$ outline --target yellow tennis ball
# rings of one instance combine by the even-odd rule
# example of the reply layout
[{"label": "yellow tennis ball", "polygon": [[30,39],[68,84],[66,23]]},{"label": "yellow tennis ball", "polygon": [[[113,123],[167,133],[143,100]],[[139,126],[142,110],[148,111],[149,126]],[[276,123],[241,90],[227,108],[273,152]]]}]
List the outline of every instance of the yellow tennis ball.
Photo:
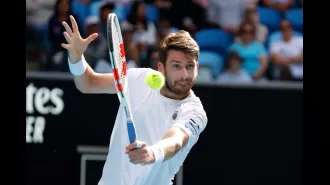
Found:
[{"label": "yellow tennis ball", "polygon": [[153,72],[152,72],[147,75],[145,80],[149,87],[153,89],[160,89],[164,86],[165,82],[165,78],[163,74],[157,71]]}]

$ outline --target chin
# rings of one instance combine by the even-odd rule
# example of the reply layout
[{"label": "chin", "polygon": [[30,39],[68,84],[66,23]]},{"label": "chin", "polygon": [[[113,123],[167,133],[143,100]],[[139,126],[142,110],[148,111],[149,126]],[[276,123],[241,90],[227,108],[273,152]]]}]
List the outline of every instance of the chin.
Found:
[{"label": "chin", "polygon": [[176,87],[175,89],[175,93],[178,95],[182,96],[186,96],[189,95],[191,88],[191,86],[183,86],[185,87],[179,86],[181,87]]}]

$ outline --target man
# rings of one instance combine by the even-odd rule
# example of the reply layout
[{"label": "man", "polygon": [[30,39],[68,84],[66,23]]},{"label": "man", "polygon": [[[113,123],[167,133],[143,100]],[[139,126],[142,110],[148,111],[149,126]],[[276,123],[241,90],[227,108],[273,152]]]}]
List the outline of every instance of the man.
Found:
[{"label": "man", "polygon": [[237,52],[233,51],[227,54],[227,57],[225,63],[226,70],[221,74],[219,76],[216,81],[220,83],[249,83],[253,82],[253,81],[252,77],[248,74],[246,70],[242,68],[242,62],[243,62],[240,56]]},{"label": "man", "polygon": [[[163,39],[160,45],[160,54],[158,66],[159,71],[165,75],[166,79],[166,85],[159,91],[153,90],[146,85],[145,80],[146,75],[153,70],[148,68],[132,68],[127,71],[128,83],[132,113],[136,126],[136,130],[140,140],[145,143],[141,148],[133,150],[137,145],[137,142],[129,144],[127,132],[126,119],[122,107],[119,108],[116,120],[111,137],[108,156],[104,167],[102,176],[99,185],[167,185],[171,184],[171,180],[178,171],[184,160],[193,146],[197,141],[201,132],[205,129],[207,122],[206,114],[198,97],[196,97],[191,89],[197,76],[199,48],[196,42],[192,39],[188,33],[184,31],[177,32],[179,33],[169,35]],[[117,93],[114,82],[112,73],[104,74],[95,73],[85,60],[83,54],[89,44],[97,37],[97,33],[92,34],[88,38],[84,39],[80,37],[77,25],[73,16],[70,17],[72,24],[72,30],[65,21],[63,25],[66,29],[64,35],[68,43],[61,45],[69,51],[69,66],[74,76],[74,81],[77,88],[83,93],[106,93],[113,94]]]},{"label": "man", "polygon": [[284,81],[303,81],[303,36],[296,36],[293,34],[294,30],[290,21],[285,19],[281,21],[280,26],[281,31],[282,35],[282,39],[274,42],[270,44],[270,52],[272,61],[275,65],[274,78]]}]

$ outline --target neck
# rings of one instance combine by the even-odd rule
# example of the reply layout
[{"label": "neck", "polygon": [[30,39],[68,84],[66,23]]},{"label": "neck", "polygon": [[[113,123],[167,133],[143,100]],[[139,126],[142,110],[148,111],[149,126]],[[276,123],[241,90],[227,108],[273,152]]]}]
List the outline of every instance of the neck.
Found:
[{"label": "neck", "polygon": [[228,70],[232,73],[236,73],[235,74],[239,72],[239,69],[230,69]]},{"label": "neck", "polygon": [[247,45],[251,42],[248,40],[247,40],[242,39],[242,43],[243,45]]},{"label": "neck", "polygon": [[285,37],[282,39],[286,42],[290,41],[291,39],[291,37]]},{"label": "neck", "polygon": [[186,96],[180,96],[176,94],[175,94],[169,90],[169,89],[164,86],[160,91],[160,93],[161,95],[166,97],[170,99],[178,100],[182,100],[186,98],[188,95],[189,97],[190,91],[189,94]]}]

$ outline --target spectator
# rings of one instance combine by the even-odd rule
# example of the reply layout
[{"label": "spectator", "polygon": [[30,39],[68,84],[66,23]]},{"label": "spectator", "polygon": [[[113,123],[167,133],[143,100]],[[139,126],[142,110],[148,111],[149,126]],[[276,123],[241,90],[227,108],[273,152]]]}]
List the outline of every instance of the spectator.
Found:
[{"label": "spectator", "polygon": [[89,45],[84,54],[86,61],[88,61],[90,66],[94,69],[95,69],[96,64],[101,60],[105,60],[108,52],[108,45],[106,35],[104,35],[101,31],[100,26],[100,22],[99,17],[95,16],[91,16],[86,18],[86,29],[87,35],[90,35],[94,33],[98,33],[98,37],[92,42]]},{"label": "spectator", "polygon": [[150,68],[155,69],[153,70],[158,70],[159,54],[158,48],[154,47],[153,48],[149,48],[148,52],[147,59],[143,61],[143,63],[141,67]]},{"label": "spectator", "polygon": [[141,66],[140,61],[140,52],[139,52],[137,44],[134,42],[133,41],[133,35],[134,29],[132,25],[127,24],[123,24],[121,27],[123,38],[124,45],[125,49],[126,59],[128,68],[131,67],[139,67]]},{"label": "spectator", "polygon": [[53,15],[51,17],[48,22],[48,34],[50,42],[50,48],[49,59],[46,64],[46,69],[51,70],[68,71],[66,51],[67,50],[62,47],[61,48],[61,43],[66,43],[66,41],[62,33],[66,30],[65,29],[62,24],[63,21],[66,21],[69,25],[71,28],[71,21],[69,20],[69,16],[72,15],[75,17],[79,27],[79,30],[83,30],[79,25],[80,25],[79,20],[72,12],[70,2],[69,0],[57,0],[55,6],[55,11]]},{"label": "spectator", "polygon": [[166,18],[162,18],[158,21],[157,26],[157,37],[159,38],[156,38],[157,42],[158,43],[159,43],[161,39],[165,37],[166,35],[170,33],[177,32],[178,30],[172,26],[170,24],[169,20]]},{"label": "spectator", "polygon": [[172,12],[171,11],[172,4],[172,0],[144,0],[145,3],[152,4],[157,8],[158,8],[159,12],[159,15],[161,19],[166,18],[168,19]]},{"label": "spectator", "polygon": [[238,34],[240,41],[241,42],[236,42],[231,45],[229,49],[231,51],[235,51],[239,53],[243,60],[243,67],[253,79],[258,80],[263,79],[266,71],[268,67],[268,61],[267,52],[263,44],[255,40],[255,36],[256,30],[254,24],[248,21],[243,21],[240,26],[239,29]]},{"label": "spectator", "polygon": [[282,20],[280,27],[283,38],[282,40],[270,44],[271,61],[275,64],[275,73],[274,75],[275,79],[286,80],[292,80],[303,81],[303,37],[299,36],[293,36],[293,29],[291,23],[287,20]]},{"label": "spectator", "polygon": [[[205,9],[207,0],[167,0],[167,2],[171,1],[171,6],[169,11],[169,15],[165,18],[168,18],[171,25],[176,28],[180,30],[186,30],[190,32],[191,34],[196,31],[204,27],[205,23],[206,15],[206,9]],[[156,0],[151,0],[154,1],[158,1]]]},{"label": "spectator", "polygon": [[283,13],[287,11],[289,9],[294,5],[294,0],[263,0],[261,1],[263,5],[277,10]]},{"label": "spectator", "polygon": [[245,0],[209,0],[207,9],[208,15],[207,20],[208,18],[208,23],[213,27],[219,27],[228,32],[232,34],[235,34],[239,25],[242,20],[244,13],[245,9],[249,6],[251,6],[251,1]]},{"label": "spectator", "polygon": [[[250,6],[245,10],[244,19],[245,20],[253,23],[256,28],[256,32],[255,37],[256,35],[256,41],[263,43],[265,43],[266,40],[268,35],[268,27],[264,25],[259,22],[259,17],[257,11],[256,6]],[[237,41],[239,41],[239,37],[236,37]]]},{"label": "spectator", "polygon": [[[54,11],[54,7],[56,0],[26,0],[26,42],[27,46],[26,50],[28,59],[31,53],[34,60],[37,58],[41,59],[45,58],[46,55],[48,51],[48,43],[47,24],[50,17]],[[37,64],[40,66],[40,63]]]},{"label": "spectator", "polygon": [[53,13],[54,11],[54,6],[56,2],[56,0],[26,0],[26,20],[27,24],[33,26],[37,27],[42,26],[47,24],[48,20]]},{"label": "spectator", "polygon": [[225,61],[225,65],[226,71],[219,75],[219,76],[216,81],[218,82],[239,83],[244,83],[253,82],[251,77],[242,67],[242,60],[238,53],[236,52],[230,52],[227,56],[227,60]]},{"label": "spectator", "polygon": [[108,15],[109,13],[113,13],[115,6],[116,5],[112,2],[106,1],[105,0],[101,2],[100,7],[100,15],[101,29],[101,33],[102,31],[103,35],[107,35],[107,21]]},{"label": "spectator", "polygon": [[142,1],[136,1],[132,4],[132,8],[128,16],[127,20],[123,21],[122,26],[132,27],[133,31],[132,40],[136,45],[140,54],[140,60],[142,60],[146,59],[147,55],[148,47],[152,47],[155,46],[156,42],[156,34],[157,32],[155,24],[151,21],[148,21],[145,14],[146,10],[146,4]]},{"label": "spectator", "polygon": [[151,21],[148,21],[146,17],[146,4],[142,1],[134,1],[130,12],[127,18],[128,19],[123,22],[123,24],[127,24],[133,27],[134,28],[133,39],[136,40],[144,40],[146,45],[152,46],[156,44],[155,42],[156,40],[155,35],[156,37],[156,28],[155,24]]}]

